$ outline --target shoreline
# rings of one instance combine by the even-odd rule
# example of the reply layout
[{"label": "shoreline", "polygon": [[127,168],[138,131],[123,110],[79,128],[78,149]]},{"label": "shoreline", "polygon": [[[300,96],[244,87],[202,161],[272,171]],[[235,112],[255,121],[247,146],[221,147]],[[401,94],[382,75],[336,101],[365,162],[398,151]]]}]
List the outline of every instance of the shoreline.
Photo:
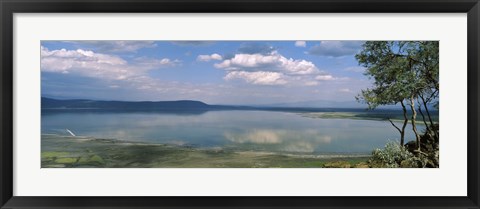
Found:
[{"label": "shoreline", "polygon": [[[381,121],[387,121],[388,123],[388,118],[378,114],[361,113],[349,112],[308,112],[304,113],[298,113],[299,116],[308,118],[317,119],[345,119],[360,120]],[[390,120],[394,122],[402,122],[405,120],[401,119],[392,117]],[[419,124],[423,124],[423,121],[419,120],[415,120],[415,123]],[[438,120],[433,122],[438,123]],[[411,122],[410,118],[409,120],[409,124]]]},{"label": "shoreline", "polygon": [[99,168],[103,167],[114,168],[214,168],[263,168],[307,168],[332,167],[327,163],[340,162],[339,166],[344,167],[356,167],[359,163],[364,167],[365,165],[361,163],[366,161],[371,155],[352,154],[354,155],[342,154],[314,155],[310,154],[277,153],[273,152],[223,149],[215,148],[198,148],[187,146],[168,144],[161,144],[111,139],[104,139],[82,136],[63,136],[55,134],[41,134],[42,144],[42,168],[73,168],[77,167],[86,168]]}]

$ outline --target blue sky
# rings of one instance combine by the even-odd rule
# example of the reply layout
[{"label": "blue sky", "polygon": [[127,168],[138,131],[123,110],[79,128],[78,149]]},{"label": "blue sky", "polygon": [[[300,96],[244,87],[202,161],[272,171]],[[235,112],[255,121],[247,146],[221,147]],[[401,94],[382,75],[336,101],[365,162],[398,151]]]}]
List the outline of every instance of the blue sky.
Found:
[{"label": "blue sky", "polygon": [[362,42],[358,41],[177,41],[41,41],[41,62],[42,96],[57,98],[67,98],[138,101],[197,100],[212,104],[269,104],[314,101],[335,101],[340,102],[353,101],[360,90],[372,84],[363,74],[364,68],[360,67],[353,56],[361,49]]}]

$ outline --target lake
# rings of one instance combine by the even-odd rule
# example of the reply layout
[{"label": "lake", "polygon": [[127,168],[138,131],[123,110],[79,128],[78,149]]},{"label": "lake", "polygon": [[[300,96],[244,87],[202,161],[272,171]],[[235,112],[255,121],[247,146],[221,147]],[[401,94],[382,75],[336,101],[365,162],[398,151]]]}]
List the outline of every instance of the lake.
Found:
[{"label": "lake", "polygon": [[[173,112],[164,112],[154,111],[150,112],[108,111],[42,110],[41,126],[42,134],[49,134],[70,135],[65,129],[68,129],[78,136],[83,136],[131,141],[188,146],[203,148],[216,148],[251,151],[260,151],[282,153],[323,155],[338,154],[370,154],[374,148],[382,148],[388,140],[396,140],[400,137],[398,131],[387,121],[348,119],[332,119],[304,117],[298,113],[266,111],[228,110],[223,111]],[[406,141],[415,139],[413,132],[406,132]],[[425,126],[419,126],[418,130],[423,130]]]}]

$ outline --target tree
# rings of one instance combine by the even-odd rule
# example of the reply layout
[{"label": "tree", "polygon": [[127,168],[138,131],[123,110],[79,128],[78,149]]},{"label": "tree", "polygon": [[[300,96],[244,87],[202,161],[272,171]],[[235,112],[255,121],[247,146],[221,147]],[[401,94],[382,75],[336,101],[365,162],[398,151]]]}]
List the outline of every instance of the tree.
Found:
[{"label": "tree", "polygon": [[[436,140],[438,140],[438,129],[428,127],[434,127],[434,123],[431,116],[430,111],[430,106],[438,107],[439,85],[439,42],[435,41],[421,41],[414,43],[418,46],[416,50],[411,53],[412,58],[418,67],[418,70],[420,73],[418,80],[420,90],[417,98],[419,105],[419,111],[422,115],[423,121],[427,128],[427,133],[432,133]],[[422,106],[426,114],[426,118],[422,111]],[[428,118],[428,124],[426,120]]]},{"label": "tree", "polygon": [[[373,42],[367,41],[363,46],[362,51],[355,56],[359,64],[367,68],[365,75],[374,80],[373,87],[365,89],[356,97],[358,101],[365,102],[371,110],[381,105],[401,104],[404,118],[402,129],[398,127],[389,119],[391,123],[400,133],[400,144],[403,145],[404,141],[405,128],[409,120],[406,105],[410,106],[411,115],[410,119],[413,131],[416,138],[417,149],[420,153],[420,136],[417,130],[416,124],[417,110],[415,104],[418,103],[418,109],[428,130],[429,124],[427,124],[425,117],[427,117],[432,127],[434,126],[428,106],[436,101],[438,107],[439,84],[438,79],[439,75],[438,68],[438,42],[426,41],[377,41]],[[424,109],[427,116],[423,113],[422,109]],[[438,137],[438,131],[434,134]]]},{"label": "tree", "polygon": [[360,64],[367,68],[365,74],[366,75],[374,79],[374,87],[362,90],[361,94],[356,97],[357,100],[368,104],[369,109],[374,109],[379,106],[396,104],[400,103],[402,107],[404,120],[401,128],[397,127],[390,118],[389,120],[391,123],[400,133],[400,145],[404,144],[405,129],[408,122],[406,105],[405,104],[405,98],[409,93],[405,87],[406,81],[405,65],[407,65],[408,60],[400,56],[395,56],[394,49],[396,47],[402,48],[397,42],[366,42],[363,46],[363,50],[355,56]]}]

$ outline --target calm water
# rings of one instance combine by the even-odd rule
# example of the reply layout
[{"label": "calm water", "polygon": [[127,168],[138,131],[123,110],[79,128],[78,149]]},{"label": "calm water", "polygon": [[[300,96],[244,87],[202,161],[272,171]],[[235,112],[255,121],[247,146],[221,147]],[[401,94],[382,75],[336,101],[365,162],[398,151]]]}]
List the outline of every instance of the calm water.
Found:
[{"label": "calm water", "polygon": [[[217,147],[242,150],[251,150],[290,153],[317,154],[369,154],[375,148],[383,147],[389,139],[398,139],[399,134],[388,121],[355,120],[349,119],[323,119],[303,117],[295,113],[260,111],[223,111],[167,113],[157,112],[102,112],[80,111],[43,111],[42,116],[42,134],[51,133],[68,135],[66,129],[70,130],[78,136],[84,136],[146,142],[163,143],[201,147]],[[408,131],[406,139],[414,139],[413,133]],[[419,130],[423,130],[423,126],[419,126]]]}]

